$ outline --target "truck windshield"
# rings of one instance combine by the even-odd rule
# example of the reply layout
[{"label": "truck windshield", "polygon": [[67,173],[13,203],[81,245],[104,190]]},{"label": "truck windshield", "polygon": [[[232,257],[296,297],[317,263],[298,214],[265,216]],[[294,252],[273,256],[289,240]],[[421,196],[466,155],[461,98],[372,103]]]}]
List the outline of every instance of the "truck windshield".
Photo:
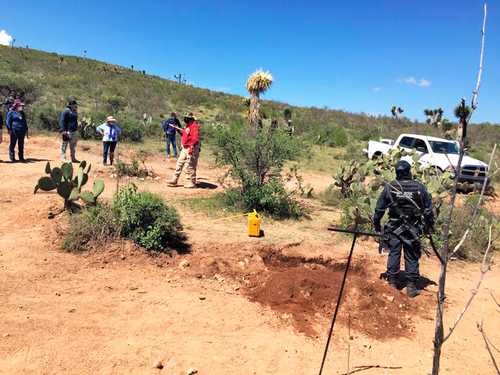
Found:
[{"label": "truck windshield", "polygon": [[433,151],[433,152],[443,154],[459,154],[459,149],[457,144],[453,142],[435,141],[429,141],[430,144]]}]

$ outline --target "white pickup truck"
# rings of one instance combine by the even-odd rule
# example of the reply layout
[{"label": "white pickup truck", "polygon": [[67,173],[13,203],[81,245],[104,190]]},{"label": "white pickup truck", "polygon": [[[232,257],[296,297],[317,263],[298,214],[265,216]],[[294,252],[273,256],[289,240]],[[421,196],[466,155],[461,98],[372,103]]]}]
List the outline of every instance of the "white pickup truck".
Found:
[{"label": "white pickup truck", "polygon": [[[459,153],[459,146],[458,142],[441,138],[412,134],[401,134],[395,142],[389,139],[381,139],[381,141],[369,141],[368,148],[364,150],[370,160],[387,153],[393,148],[399,147],[405,150],[415,152],[420,155],[419,162],[422,166],[432,166],[441,171],[448,171],[453,172],[458,165]],[[467,182],[482,185],[487,174],[488,165],[481,161],[465,155],[463,156],[461,175],[458,182]],[[403,158],[411,163],[413,162],[411,156],[407,156]]]}]

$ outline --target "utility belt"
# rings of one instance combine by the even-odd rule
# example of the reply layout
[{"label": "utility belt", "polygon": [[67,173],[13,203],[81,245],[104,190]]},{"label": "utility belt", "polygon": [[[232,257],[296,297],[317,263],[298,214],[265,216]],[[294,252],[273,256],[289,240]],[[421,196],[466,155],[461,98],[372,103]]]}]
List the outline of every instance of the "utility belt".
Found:
[{"label": "utility belt", "polygon": [[386,223],[384,227],[384,240],[387,241],[390,234],[395,236],[402,241],[407,243],[411,245],[416,242],[418,242],[423,234],[423,224],[418,219],[415,223],[410,223],[405,220],[393,218]]}]

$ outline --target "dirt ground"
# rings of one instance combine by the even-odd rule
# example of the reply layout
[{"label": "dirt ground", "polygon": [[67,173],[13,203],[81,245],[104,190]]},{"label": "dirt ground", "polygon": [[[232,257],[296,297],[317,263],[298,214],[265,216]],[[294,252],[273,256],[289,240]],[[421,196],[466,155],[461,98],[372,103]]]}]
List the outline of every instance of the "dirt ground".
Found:
[{"label": "dirt ground", "polygon": [[[57,164],[58,142],[56,138],[38,136],[28,139],[27,147],[28,164],[6,163],[6,143],[0,146],[0,374],[186,374],[192,368],[203,374],[314,374],[318,372],[329,323],[350,244],[348,238],[330,233],[325,228],[338,217],[335,212],[311,200],[312,218],[300,221],[264,222],[265,238],[247,238],[244,217],[219,220],[178,203],[188,196],[206,196],[222,190],[217,181],[222,172],[205,161],[200,164],[199,175],[206,188],[193,190],[167,187],[166,180],[171,176],[175,163],[157,155],[148,164],[159,176],[158,180],[133,180],[141,188],[159,193],[178,208],[191,246],[190,254],[152,257],[130,243],[120,242],[82,254],[64,253],[59,245],[66,220],[64,215],[48,220],[48,212],[62,203],[51,193],[33,194],[33,188],[48,159]],[[346,292],[324,374],[344,374],[357,366],[380,366],[359,373],[420,375],[430,373],[434,330],[435,294],[439,267],[435,258],[422,258],[421,271],[430,283],[416,300],[409,300],[403,291],[390,290],[379,278],[387,258],[377,254],[377,244],[370,240],[360,240],[354,256]],[[499,299],[500,273],[496,264],[484,279],[483,285],[466,316],[444,348],[441,374],[496,374],[475,323],[482,321],[492,343],[500,348],[500,312],[491,295]],[[479,265],[455,261],[450,264],[447,286],[446,324],[450,325],[462,309],[479,277]],[[116,181],[110,178],[110,169],[99,164],[101,151],[98,143],[80,142],[78,157],[93,163],[92,178],[98,176],[106,180],[104,199],[110,198],[116,189]],[[329,184],[329,176],[304,174],[305,182],[320,190]],[[123,147],[122,158],[130,154]],[[155,367],[161,361],[163,369]]]}]

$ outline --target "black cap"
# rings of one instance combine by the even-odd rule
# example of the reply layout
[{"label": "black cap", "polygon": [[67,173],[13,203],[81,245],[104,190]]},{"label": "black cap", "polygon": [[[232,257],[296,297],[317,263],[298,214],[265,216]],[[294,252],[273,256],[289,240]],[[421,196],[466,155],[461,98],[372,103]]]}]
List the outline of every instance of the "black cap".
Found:
[{"label": "black cap", "polygon": [[397,179],[411,178],[411,166],[407,161],[403,160],[399,160],[396,165],[396,175]]},{"label": "black cap", "polygon": [[69,106],[78,105],[78,104],[75,97],[69,97],[68,99],[68,103],[67,105]]}]

